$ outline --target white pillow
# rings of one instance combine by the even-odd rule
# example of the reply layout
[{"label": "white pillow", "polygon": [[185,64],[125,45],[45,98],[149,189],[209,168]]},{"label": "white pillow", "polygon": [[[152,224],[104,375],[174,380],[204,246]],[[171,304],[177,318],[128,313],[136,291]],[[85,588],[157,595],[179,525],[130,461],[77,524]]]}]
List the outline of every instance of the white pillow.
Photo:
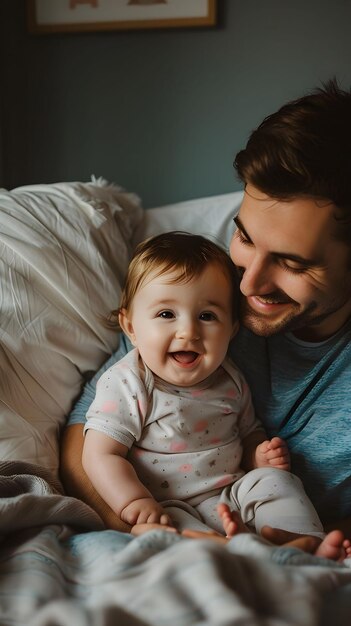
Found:
[{"label": "white pillow", "polygon": [[90,183],[63,183],[23,187],[9,191],[0,189],[0,459],[5,460],[20,460],[42,465],[56,472],[58,467],[58,447],[59,433],[88,372],[95,371],[118,344],[118,333],[104,327],[103,320],[110,311],[118,306],[121,288],[132,250],[138,242],[152,235],[171,230],[183,230],[210,237],[228,248],[234,228],[232,220],[242,201],[242,192],[238,192],[158,207],[143,212],[138,197],[102,180],[94,180]]},{"label": "white pillow", "polygon": [[132,239],[135,245],[150,236],[169,231],[180,230],[202,235],[215,241],[228,249],[235,227],[233,217],[238,213],[243,197],[243,191],[230,193],[172,204],[146,210],[144,218]]},{"label": "white pillow", "polygon": [[0,412],[0,459],[5,460],[20,460],[43,465],[56,472],[58,465],[58,435],[75,398],[80,391],[84,374],[89,370],[96,370],[118,344],[118,333],[106,328],[102,321],[112,309],[118,306],[121,287],[132,250],[131,238],[142,219],[143,213],[138,197],[104,181],[95,179],[90,183],[64,183],[23,187],[10,191],[0,190]]}]

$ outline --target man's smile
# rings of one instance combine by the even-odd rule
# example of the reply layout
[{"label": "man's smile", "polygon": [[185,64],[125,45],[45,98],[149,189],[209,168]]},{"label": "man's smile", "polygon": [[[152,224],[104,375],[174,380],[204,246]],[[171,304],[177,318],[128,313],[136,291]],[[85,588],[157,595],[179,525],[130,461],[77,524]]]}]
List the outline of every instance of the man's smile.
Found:
[{"label": "man's smile", "polygon": [[275,310],[279,307],[280,308],[290,306],[295,303],[290,299],[282,297],[273,297],[251,296],[247,296],[246,299],[247,304],[252,310],[261,312],[266,311]]}]

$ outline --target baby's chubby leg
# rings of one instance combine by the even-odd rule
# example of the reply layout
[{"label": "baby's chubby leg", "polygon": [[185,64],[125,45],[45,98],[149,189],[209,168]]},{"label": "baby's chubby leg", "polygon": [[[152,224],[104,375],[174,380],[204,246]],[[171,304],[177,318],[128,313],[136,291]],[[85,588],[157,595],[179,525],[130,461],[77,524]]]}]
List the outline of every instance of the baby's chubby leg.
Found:
[{"label": "baby's chubby leg", "polygon": [[277,469],[264,467],[249,472],[230,487],[226,487],[222,492],[220,500],[232,509],[239,511],[242,520],[250,529],[258,534],[262,534],[262,529],[267,526],[288,531],[291,533],[316,536],[323,540],[325,534],[321,522],[312,504],[306,494],[299,478],[289,472]]},{"label": "baby's chubby leg", "polygon": [[[290,542],[286,542],[286,532],[284,542],[279,541],[279,545],[289,546],[300,548],[317,556],[341,562],[346,558],[351,558],[351,542],[344,538],[344,534],[339,530],[334,530],[330,532],[321,540],[317,536],[292,534],[290,536]],[[238,512],[234,511],[230,511],[229,506],[221,502],[218,506],[218,511],[227,539],[243,532],[248,532],[248,529],[242,521]],[[270,537],[271,543],[275,543],[274,539],[278,537],[274,533],[262,533],[266,538]],[[272,531],[276,530],[279,535],[279,529],[271,529]]]}]

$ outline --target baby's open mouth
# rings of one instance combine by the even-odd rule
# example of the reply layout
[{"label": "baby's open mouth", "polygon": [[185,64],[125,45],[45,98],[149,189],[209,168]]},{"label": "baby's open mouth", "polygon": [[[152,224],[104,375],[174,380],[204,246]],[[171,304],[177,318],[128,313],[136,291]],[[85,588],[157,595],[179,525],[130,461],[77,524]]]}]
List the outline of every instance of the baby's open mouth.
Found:
[{"label": "baby's open mouth", "polygon": [[188,364],[192,363],[196,360],[198,356],[198,352],[188,351],[177,351],[179,352],[175,352],[171,353],[173,358],[178,362],[182,364]]}]

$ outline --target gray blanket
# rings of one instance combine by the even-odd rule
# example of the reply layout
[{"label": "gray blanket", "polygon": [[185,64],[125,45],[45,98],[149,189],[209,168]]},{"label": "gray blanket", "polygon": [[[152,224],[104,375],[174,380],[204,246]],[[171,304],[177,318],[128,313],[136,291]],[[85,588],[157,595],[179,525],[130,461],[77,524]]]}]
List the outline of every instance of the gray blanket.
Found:
[{"label": "gray blanket", "polygon": [[137,538],[119,532],[104,530],[100,519],[91,509],[76,499],[61,496],[59,486],[43,468],[22,463],[1,463],[0,468],[0,531],[2,538],[0,557],[0,625],[53,626],[238,626],[340,626],[351,626],[351,569],[304,553],[299,550],[273,547],[253,535],[237,535],[225,547],[201,540],[192,540],[160,531],[154,531]]}]

